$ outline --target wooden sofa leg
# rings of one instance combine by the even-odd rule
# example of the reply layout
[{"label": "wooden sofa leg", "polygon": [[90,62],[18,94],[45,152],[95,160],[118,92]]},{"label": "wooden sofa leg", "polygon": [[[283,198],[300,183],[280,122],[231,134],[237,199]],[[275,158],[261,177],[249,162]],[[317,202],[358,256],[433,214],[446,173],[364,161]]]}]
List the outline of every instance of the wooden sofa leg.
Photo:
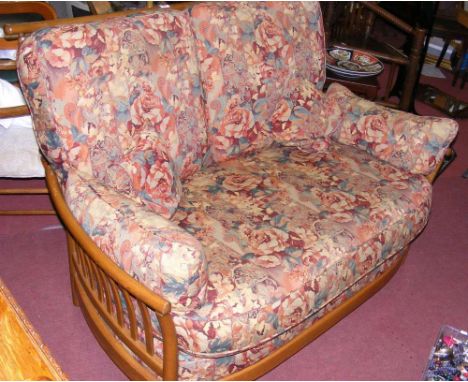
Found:
[{"label": "wooden sofa leg", "polygon": [[72,303],[76,306],[79,306],[79,302],[77,293],[76,289],[75,278],[75,272],[73,264],[73,260],[75,253],[75,244],[74,240],[68,232],[67,234],[67,244],[69,264],[69,272],[71,288],[72,299]]}]

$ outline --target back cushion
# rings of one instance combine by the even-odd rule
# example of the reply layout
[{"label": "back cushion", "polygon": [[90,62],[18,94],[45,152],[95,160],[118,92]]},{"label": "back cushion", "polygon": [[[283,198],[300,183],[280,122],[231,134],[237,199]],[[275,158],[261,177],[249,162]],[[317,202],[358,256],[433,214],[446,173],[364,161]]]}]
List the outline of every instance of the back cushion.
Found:
[{"label": "back cushion", "polygon": [[160,211],[158,205],[168,207],[166,215],[170,215],[177,205],[177,190],[179,179],[184,180],[199,169],[207,146],[206,131],[194,42],[188,15],[184,13],[162,12],[114,19],[99,23],[64,26],[42,30],[27,38],[21,47],[19,57],[19,72],[24,93],[32,111],[37,138],[45,155],[56,167],[66,172],[71,168],[90,174],[105,184]]},{"label": "back cushion", "polygon": [[232,2],[228,3],[205,3],[194,6],[191,11],[192,21],[197,42],[203,87],[207,103],[208,137],[212,156],[215,161],[221,161],[246,152],[267,146],[274,141],[285,143],[306,139],[313,135],[323,136],[325,125],[321,109],[322,88],[325,78],[324,36],[320,8],[317,2]]}]

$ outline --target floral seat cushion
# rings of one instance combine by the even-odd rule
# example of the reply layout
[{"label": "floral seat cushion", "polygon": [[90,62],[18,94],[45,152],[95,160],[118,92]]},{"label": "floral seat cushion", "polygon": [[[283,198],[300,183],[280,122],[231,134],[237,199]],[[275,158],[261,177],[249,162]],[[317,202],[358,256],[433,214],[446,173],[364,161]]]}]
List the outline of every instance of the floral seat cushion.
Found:
[{"label": "floral seat cushion", "polygon": [[182,350],[196,357],[223,357],[241,352],[270,340],[294,327],[312,315],[404,248],[425,227],[430,207],[431,187],[423,176],[407,174],[355,148],[333,143],[328,151],[306,153],[290,147],[273,147],[256,154],[224,162],[198,173],[196,177],[183,185],[183,197],[172,220],[201,242],[208,265],[208,281],[205,302],[201,307],[174,317]]}]

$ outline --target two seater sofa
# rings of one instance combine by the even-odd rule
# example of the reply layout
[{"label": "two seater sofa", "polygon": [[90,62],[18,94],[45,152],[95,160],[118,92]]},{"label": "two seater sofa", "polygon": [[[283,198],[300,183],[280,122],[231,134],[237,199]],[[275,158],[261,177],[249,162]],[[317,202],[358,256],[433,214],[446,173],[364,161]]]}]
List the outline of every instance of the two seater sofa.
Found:
[{"label": "two seater sofa", "polygon": [[458,129],[453,120],[419,116],[388,109],[362,99],[336,83],[323,93],[326,51],[319,3],[309,2],[239,3],[200,3],[184,11],[158,11],[87,24],[63,26],[36,31],[22,43],[18,61],[21,84],[33,117],[36,136],[45,159],[47,176],[55,205],[67,228],[73,301],[80,305],[91,329],[105,350],[129,377],[139,379],[249,379],[259,377],[308,343],[378,290],[400,266],[410,243],[426,225],[431,203],[431,185],[427,179],[437,168]]}]

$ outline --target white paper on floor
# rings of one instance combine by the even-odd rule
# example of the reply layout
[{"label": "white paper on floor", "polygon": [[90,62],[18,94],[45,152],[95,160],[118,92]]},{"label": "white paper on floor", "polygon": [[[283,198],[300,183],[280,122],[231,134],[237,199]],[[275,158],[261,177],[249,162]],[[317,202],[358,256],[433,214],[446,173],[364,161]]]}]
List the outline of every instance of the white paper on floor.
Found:
[{"label": "white paper on floor", "polygon": [[446,78],[442,71],[433,64],[426,64],[426,62],[423,66],[421,73],[423,75],[428,77],[437,78]]}]

